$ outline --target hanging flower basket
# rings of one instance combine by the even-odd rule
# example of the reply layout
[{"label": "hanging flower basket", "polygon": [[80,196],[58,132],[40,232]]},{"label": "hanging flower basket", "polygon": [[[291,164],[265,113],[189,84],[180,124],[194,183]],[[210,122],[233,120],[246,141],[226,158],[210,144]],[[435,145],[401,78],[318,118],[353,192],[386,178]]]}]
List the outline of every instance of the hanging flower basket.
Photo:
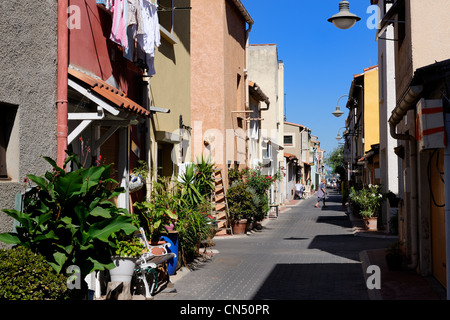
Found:
[{"label": "hanging flower basket", "polygon": [[130,193],[135,192],[139,190],[143,187],[144,183],[143,180],[140,175],[136,175],[132,174],[130,177],[129,189]]}]

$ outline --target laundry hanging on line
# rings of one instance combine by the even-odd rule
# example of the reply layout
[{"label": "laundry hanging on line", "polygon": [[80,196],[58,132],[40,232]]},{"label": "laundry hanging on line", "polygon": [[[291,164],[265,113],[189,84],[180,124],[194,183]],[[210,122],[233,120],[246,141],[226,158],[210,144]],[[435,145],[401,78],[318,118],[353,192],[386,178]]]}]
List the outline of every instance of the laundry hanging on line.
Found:
[{"label": "laundry hanging on line", "polygon": [[155,74],[154,62],[155,48],[160,46],[161,42],[158,13],[158,6],[153,0],[97,0],[97,3],[104,5],[106,9],[112,12],[112,26],[110,39],[119,45],[124,49],[124,57],[131,61],[142,60],[146,62],[148,69],[148,75],[151,76]]}]

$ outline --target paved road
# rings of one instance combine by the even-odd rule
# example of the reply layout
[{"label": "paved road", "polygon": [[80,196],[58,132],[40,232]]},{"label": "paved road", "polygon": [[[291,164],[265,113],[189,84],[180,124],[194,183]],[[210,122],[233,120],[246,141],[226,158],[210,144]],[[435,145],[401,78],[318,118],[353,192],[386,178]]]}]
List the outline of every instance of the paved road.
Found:
[{"label": "paved road", "polygon": [[392,240],[354,236],[350,221],[340,204],[340,196],[331,192],[326,208],[320,209],[314,208],[316,197],[299,201],[298,205],[290,207],[276,219],[268,221],[262,231],[245,236],[215,238],[216,248],[220,253],[196,270],[188,273],[175,282],[176,294],[163,292],[155,296],[155,300],[329,300],[364,300],[369,299],[359,255],[360,251],[386,247]]}]

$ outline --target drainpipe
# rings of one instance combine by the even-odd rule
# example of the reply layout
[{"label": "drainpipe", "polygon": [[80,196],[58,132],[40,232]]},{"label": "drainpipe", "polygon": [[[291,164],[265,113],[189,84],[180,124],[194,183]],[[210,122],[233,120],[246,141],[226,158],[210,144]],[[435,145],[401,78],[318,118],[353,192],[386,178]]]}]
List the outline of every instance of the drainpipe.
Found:
[{"label": "drainpipe", "polygon": [[410,149],[410,154],[411,182],[412,180],[411,189],[411,258],[411,262],[407,267],[414,270],[418,264],[418,196],[417,171],[417,143],[414,137],[408,134],[400,134],[396,133],[396,126],[401,121],[408,111],[418,100],[423,90],[423,86],[410,86],[400,101],[400,102],[393,111],[389,120],[390,132],[391,135],[394,139],[399,140],[409,141]]},{"label": "drainpipe", "polygon": [[67,121],[68,93],[67,95],[68,85],[68,54],[69,34],[67,22],[68,22],[68,0],[58,0],[57,27],[57,99],[56,103],[57,111],[57,166],[62,167],[66,156],[65,152],[67,148],[67,136],[68,132]]},{"label": "drainpipe", "polygon": [[[446,245],[446,268],[447,286],[446,284],[447,292],[447,300],[450,300],[450,144],[447,142],[444,151],[444,162],[445,184],[445,223]],[[444,114],[445,120],[445,133],[447,137],[446,141],[449,141],[450,127],[450,117],[449,113],[445,112]]]},{"label": "drainpipe", "polygon": [[[447,300],[450,300],[450,145],[449,141],[450,135],[450,115],[449,111],[450,101],[447,95],[450,90],[450,76],[447,75],[445,80],[446,90],[442,92],[443,94],[443,102],[444,112],[445,130],[446,140],[444,151],[444,163],[445,195],[445,232],[446,242],[445,240],[446,248],[446,283],[447,295],[446,293]],[[444,102],[445,98],[446,102]]]}]

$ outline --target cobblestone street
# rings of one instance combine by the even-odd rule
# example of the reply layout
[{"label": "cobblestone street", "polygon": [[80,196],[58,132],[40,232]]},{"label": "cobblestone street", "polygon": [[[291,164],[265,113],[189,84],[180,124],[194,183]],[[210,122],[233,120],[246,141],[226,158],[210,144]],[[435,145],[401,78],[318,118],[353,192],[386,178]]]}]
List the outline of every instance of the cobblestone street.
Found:
[{"label": "cobblestone street", "polygon": [[386,247],[393,240],[354,236],[351,223],[341,206],[341,197],[331,191],[325,208],[318,209],[314,207],[316,197],[299,201],[295,204],[281,211],[278,218],[265,221],[263,230],[247,235],[215,238],[215,249],[219,251],[210,261],[204,263],[197,269],[182,276],[174,275],[174,286],[171,293],[167,289],[156,295],[154,300],[310,300],[336,300],[340,299],[351,300],[365,300],[369,298],[359,255],[360,251]]}]

